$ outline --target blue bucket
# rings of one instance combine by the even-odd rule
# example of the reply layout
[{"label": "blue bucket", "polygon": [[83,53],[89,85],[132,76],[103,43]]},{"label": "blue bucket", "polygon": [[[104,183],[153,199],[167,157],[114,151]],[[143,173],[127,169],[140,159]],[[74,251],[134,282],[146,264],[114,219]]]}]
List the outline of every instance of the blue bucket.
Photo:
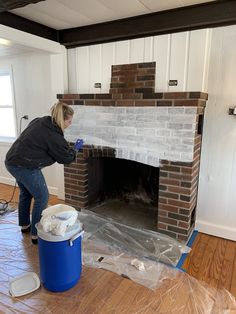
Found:
[{"label": "blue bucket", "polygon": [[75,224],[69,228],[64,237],[53,235],[49,232],[44,232],[40,223],[37,225],[38,235],[39,260],[40,266],[40,278],[43,285],[47,290],[54,292],[60,292],[65,291],[73,287],[80,279],[82,267],[81,255],[82,233],[80,224]]}]

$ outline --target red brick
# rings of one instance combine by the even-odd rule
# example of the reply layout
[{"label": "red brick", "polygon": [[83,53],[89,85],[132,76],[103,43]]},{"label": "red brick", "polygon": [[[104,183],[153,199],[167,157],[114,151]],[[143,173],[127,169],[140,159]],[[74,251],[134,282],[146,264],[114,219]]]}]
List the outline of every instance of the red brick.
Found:
[{"label": "red brick", "polygon": [[167,203],[171,205],[181,207],[187,209],[191,208],[189,207],[192,205],[187,202],[181,201],[176,200],[168,199]]}]

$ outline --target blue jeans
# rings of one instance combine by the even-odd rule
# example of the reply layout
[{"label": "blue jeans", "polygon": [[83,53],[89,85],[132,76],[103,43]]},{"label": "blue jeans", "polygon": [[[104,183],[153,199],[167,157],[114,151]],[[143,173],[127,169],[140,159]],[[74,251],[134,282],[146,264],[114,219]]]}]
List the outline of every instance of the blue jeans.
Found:
[{"label": "blue jeans", "polygon": [[37,230],[35,224],[40,221],[42,211],[47,207],[49,194],[45,180],[43,175],[40,169],[30,169],[19,166],[12,166],[6,164],[6,167],[9,172],[16,180],[20,190],[19,201],[19,226],[26,226],[30,224],[30,209],[32,198],[34,201],[32,211],[31,234],[35,236],[37,235]]}]

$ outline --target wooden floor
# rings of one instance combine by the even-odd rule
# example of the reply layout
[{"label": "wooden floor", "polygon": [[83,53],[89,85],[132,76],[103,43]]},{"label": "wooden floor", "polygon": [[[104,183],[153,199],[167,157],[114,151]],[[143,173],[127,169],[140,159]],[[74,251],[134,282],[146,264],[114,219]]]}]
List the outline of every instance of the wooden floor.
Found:
[{"label": "wooden floor", "polygon": [[[183,267],[187,272],[189,274],[197,279],[203,281],[216,288],[225,288],[236,297],[236,242],[200,233],[198,233],[193,245],[192,250],[185,261]],[[11,196],[13,190],[12,186],[0,184],[0,198],[8,200]],[[55,196],[50,196],[49,202],[51,205],[63,202],[55,197]],[[18,198],[18,188],[12,201],[16,203]],[[100,276],[104,276],[104,281],[107,275],[110,279],[110,277],[103,272]],[[109,285],[114,285],[110,281]]]}]

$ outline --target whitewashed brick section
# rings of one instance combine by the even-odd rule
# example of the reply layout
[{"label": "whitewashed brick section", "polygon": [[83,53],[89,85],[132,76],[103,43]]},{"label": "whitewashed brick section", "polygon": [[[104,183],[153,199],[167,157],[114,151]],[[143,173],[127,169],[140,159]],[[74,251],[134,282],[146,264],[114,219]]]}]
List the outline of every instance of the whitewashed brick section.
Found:
[{"label": "whitewashed brick section", "polygon": [[196,125],[197,108],[177,107],[128,107],[84,106],[72,106],[75,112],[72,124],[70,128],[66,129],[65,136],[68,141],[75,142],[77,138],[83,138],[87,145],[106,146],[116,149],[116,157],[119,158],[132,160],[154,166],[159,166],[160,160],[165,159],[172,161],[190,162],[193,160],[194,140]]}]

